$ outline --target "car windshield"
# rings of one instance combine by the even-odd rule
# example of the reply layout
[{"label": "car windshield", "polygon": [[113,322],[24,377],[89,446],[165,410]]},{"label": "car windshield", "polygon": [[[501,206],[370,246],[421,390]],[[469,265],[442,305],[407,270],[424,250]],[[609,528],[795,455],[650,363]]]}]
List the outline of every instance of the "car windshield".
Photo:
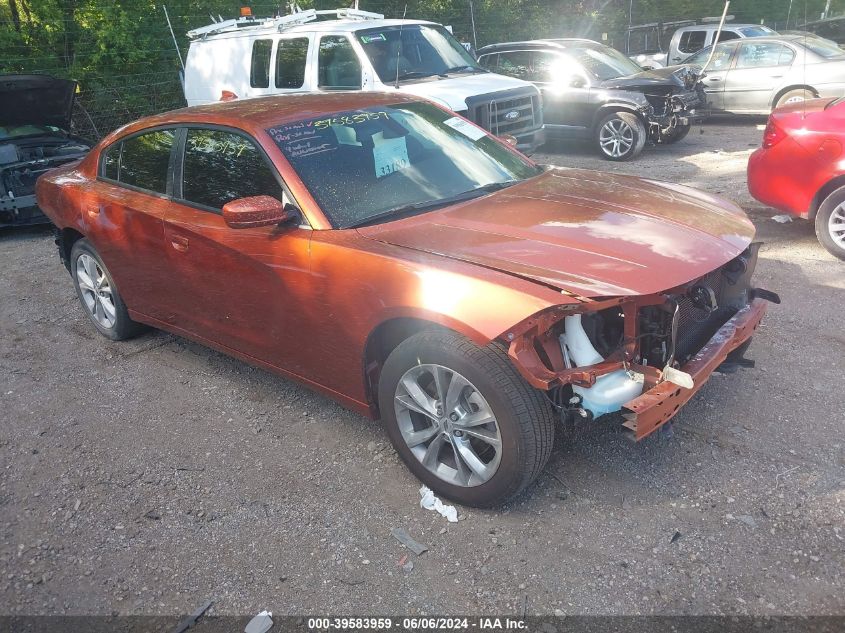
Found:
[{"label": "car windshield", "polygon": [[53,126],[38,125],[30,124],[31,125],[0,126],[0,141],[30,136],[43,135],[53,135],[58,134],[63,135],[64,133],[61,129]]},{"label": "car windshield", "polygon": [[543,171],[469,122],[428,103],[410,102],[335,113],[273,127],[268,132],[335,227],[346,228],[385,221],[476,197],[534,176]]},{"label": "car windshield", "polygon": [[411,24],[407,25],[363,30],[355,32],[357,37],[382,82],[387,83],[395,82],[398,74],[399,81],[456,73],[486,72],[451,34],[443,26]]},{"label": "car windshield", "polygon": [[595,77],[600,80],[613,79],[642,72],[642,68],[616,50],[608,47],[597,48],[589,47],[573,47],[565,49],[565,55],[576,61]]},{"label": "car windshield", "polygon": [[840,57],[845,55],[845,51],[833,43],[831,41],[830,43],[822,39],[812,38],[805,38],[801,43],[808,49],[817,55],[825,59],[830,59]]},{"label": "car windshield", "polygon": [[776,35],[777,33],[771,29],[767,27],[763,26],[756,26],[752,27],[745,27],[738,29],[741,34],[746,37],[752,37],[767,36]]}]

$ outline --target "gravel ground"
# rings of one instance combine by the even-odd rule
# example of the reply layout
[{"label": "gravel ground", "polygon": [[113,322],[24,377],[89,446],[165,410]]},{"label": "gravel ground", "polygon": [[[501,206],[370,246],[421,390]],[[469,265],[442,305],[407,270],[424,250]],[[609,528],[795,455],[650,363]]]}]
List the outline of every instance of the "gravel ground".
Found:
[{"label": "gravel ground", "polygon": [[[746,193],[744,165],[761,135],[760,121],[724,121],[696,130],[677,146],[650,148],[634,163],[610,164],[578,146],[558,146],[541,161],[643,175],[692,185],[736,199],[748,210],[765,242],[756,277],[759,285],[780,292],[784,304],[772,307],[749,354],[758,367],[714,377],[677,417],[673,435],[664,433],[637,444],[602,424],[562,430],[546,472],[520,500],[497,512],[459,508],[462,520],[453,524],[419,507],[419,485],[393,454],[380,427],[303,388],[169,334],[152,332],[130,342],[112,343],[97,335],[85,319],[47,230],[8,231],[0,234],[0,408],[0,614],[184,614],[213,597],[215,614],[250,614],[266,608],[278,614],[522,613],[537,614],[845,614],[845,501],[842,307],[845,303],[845,267],[819,247],[809,224],[779,224]],[[404,551],[389,532],[400,526],[431,549],[402,568]]]}]

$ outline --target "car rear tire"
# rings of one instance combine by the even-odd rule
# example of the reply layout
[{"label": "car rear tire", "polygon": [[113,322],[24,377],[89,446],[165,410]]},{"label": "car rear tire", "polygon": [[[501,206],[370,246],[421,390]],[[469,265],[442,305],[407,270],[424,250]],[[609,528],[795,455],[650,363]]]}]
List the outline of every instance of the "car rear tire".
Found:
[{"label": "car rear tire", "polygon": [[595,134],[596,147],[601,155],[606,159],[614,161],[625,161],[633,159],[641,153],[645,144],[647,135],[644,123],[637,115],[629,112],[615,112],[603,118],[596,127]]},{"label": "car rear tire", "polygon": [[787,92],[780,96],[776,102],[775,109],[788,104],[797,103],[816,98],[816,95],[811,90],[805,89],[795,89]]},{"label": "car rear tire", "polygon": [[660,141],[663,144],[671,144],[679,142],[687,136],[691,129],[691,125],[687,124],[688,125],[678,125],[673,128],[671,132],[665,134],[661,134]]},{"label": "car rear tire", "polygon": [[831,254],[840,259],[845,260],[845,187],[840,187],[827,196],[820,206],[815,218],[815,230],[819,241]]},{"label": "car rear tire", "polygon": [[379,381],[379,403],[382,419],[391,442],[412,473],[437,494],[468,506],[489,507],[501,504],[520,494],[541,472],[549,458],[553,444],[554,422],[551,410],[539,391],[531,387],[516,370],[501,347],[493,345],[482,348],[454,332],[429,331],[414,335],[397,346],[385,362]]},{"label": "car rear tire", "polygon": [[74,243],[71,251],[70,262],[71,273],[76,291],[85,313],[99,332],[104,336],[115,341],[131,338],[143,331],[144,327],[130,319],[127,309],[108,270],[97,252],[88,240],[83,238]]}]

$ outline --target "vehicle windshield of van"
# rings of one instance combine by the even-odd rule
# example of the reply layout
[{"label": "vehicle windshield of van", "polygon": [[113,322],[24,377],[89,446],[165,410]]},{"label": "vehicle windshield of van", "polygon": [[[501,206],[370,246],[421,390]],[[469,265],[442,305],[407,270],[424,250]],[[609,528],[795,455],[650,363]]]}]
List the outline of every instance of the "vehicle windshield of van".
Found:
[{"label": "vehicle windshield of van", "polygon": [[434,76],[444,76],[454,73],[484,73],[489,72],[479,66],[475,60],[447,30],[441,26],[429,25],[404,25],[356,31],[356,36],[363,47],[381,81],[388,84],[395,82],[398,74],[399,81],[417,79]]},{"label": "vehicle windshield of van", "polygon": [[597,48],[587,47],[582,48],[573,47],[565,49],[564,54],[576,61],[586,70],[599,80],[608,80],[643,72],[642,68],[619,52],[608,47]]},{"label": "vehicle windshield of van", "polygon": [[412,102],[335,113],[272,127],[268,132],[336,229],[382,222],[471,199],[535,176],[543,170],[496,141],[483,130],[465,120],[428,103]]}]

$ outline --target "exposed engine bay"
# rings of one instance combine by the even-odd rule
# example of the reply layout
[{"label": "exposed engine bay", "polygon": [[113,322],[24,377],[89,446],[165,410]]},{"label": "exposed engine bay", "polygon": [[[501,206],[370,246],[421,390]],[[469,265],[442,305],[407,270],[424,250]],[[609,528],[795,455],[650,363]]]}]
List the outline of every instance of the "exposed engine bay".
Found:
[{"label": "exposed engine bay", "polygon": [[38,177],[49,170],[85,156],[91,147],[90,143],[69,133],[77,85],[75,81],[43,75],[0,74],[0,226],[45,223],[49,221],[37,207],[35,197],[35,184]]},{"label": "exposed engine bay", "polygon": [[14,225],[29,224],[48,221],[37,208],[34,194],[36,180],[42,174],[58,166],[84,157],[90,149],[88,144],[58,131],[55,135],[26,137],[3,141],[0,134],[0,216],[0,225]]},{"label": "exposed engine bay", "polygon": [[[696,389],[694,369],[703,363],[709,364],[704,379],[724,360],[726,355],[748,340],[762,317],[763,310],[751,317],[752,304],[756,299],[780,303],[776,294],[750,286],[760,244],[754,243],[738,256],[705,276],[660,294],[596,302],[587,310],[562,306],[535,320],[533,331],[513,340],[509,351],[511,358],[532,375],[531,384],[544,390],[555,408],[565,417],[597,418],[606,414],[622,412],[628,426],[640,439],[670,419],[683,403],[670,403],[675,409],[659,412],[659,416],[637,426],[637,410],[627,410],[633,402],[642,402],[644,407],[664,407],[664,401],[648,402],[647,391],[666,382],[676,398],[682,398],[681,391]],[[728,336],[734,337],[739,329],[738,342],[720,356],[709,354],[708,346],[724,346]]]}]

